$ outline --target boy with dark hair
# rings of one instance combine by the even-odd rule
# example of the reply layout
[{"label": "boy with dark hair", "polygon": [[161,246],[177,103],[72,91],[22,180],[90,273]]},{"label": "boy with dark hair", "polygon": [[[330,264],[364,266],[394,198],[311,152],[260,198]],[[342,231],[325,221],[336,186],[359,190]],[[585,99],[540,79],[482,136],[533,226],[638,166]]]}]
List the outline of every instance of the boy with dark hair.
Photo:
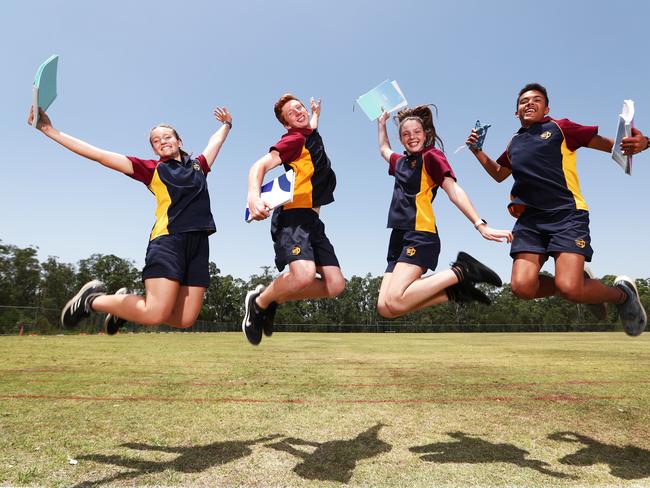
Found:
[{"label": "boy with dark hair", "polygon": [[260,189],[265,173],[283,163],[285,170],[294,170],[294,197],[292,202],[276,209],[272,215],[271,233],[274,244],[276,266],[280,272],[288,265],[290,269],[278,277],[267,287],[261,285],[248,292],[245,301],[245,312],[242,328],[247,340],[254,345],[259,344],[263,335],[272,335],[274,316],[277,305],[287,301],[328,297],[333,298],[342,292],[345,286],[345,281],[332,245],[326,235],[324,225],[319,217],[320,207],[334,201],[333,192],[336,185],[336,179],[317,128],[322,102],[311,99],[311,118],[303,103],[291,94],[285,94],[276,103],[274,109],[278,121],[287,129],[287,133],[271,148],[267,154],[254,163],[249,172],[248,191],[248,207],[254,220],[263,220],[270,216],[270,212],[260,197]]},{"label": "boy with dark hair", "polygon": [[[511,283],[513,293],[519,298],[530,299],[559,295],[572,302],[586,304],[615,303],[627,335],[638,336],[645,329],[647,318],[633,280],[625,276],[618,276],[613,286],[607,286],[597,280],[587,277],[584,267],[585,261],[590,262],[593,252],[590,244],[588,207],[581,194],[576,168],[576,152],[579,147],[586,147],[611,153],[614,140],[598,135],[598,126],[583,126],[566,119],[554,119],[548,116],[550,109],[546,89],[538,83],[531,83],[522,88],[518,96],[516,113],[522,125],[510,142],[505,152],[494,162],[485,152],[476,148],[477,134],[473,129],[466,142],[475,156],[490,176],[499,183],[512,174],[514,181],[508,211],[518,219],[513,229],[513,238],[510,255],[514,258]],[[648,148],[650,140],[637,129],[632,129],[632,136],[622,140],[621,149],[627,155],[636,154]],[[550,255],[555,259],[556,277],[540,275],[539,271]]]}]

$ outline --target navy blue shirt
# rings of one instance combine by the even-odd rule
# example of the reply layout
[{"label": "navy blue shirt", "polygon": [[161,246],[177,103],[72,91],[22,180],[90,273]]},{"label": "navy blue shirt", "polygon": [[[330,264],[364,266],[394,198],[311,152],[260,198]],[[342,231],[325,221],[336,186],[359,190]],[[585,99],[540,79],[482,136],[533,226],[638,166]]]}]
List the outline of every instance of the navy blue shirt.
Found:
[{"label": "navy blue shirt", "polygon": [[203,154],[193,160],[184,150],[181,154],[181,162],[173,159],[163,160],[143,160],[129,155],[128,159],[132,162],[134,173],[130,177],[144,183],[154,195],[157,203],[156,220],[150,236],[150,241],[162,235],[185,232],[204,231],[210,234],[215,232],[216,228],[211,211],[206,177],[210,169]]},{"label": "navy blue shirt", "polygon": [[387,227],[395,229],[423,231],[437,233],[437,228],[432,203],[438,189],[446,176],[456,178],[444,154],[432,146],[428,146],[420,153],[400,155],[394,152],[390,157],[388,173],[395,178],[393,194],[389,211]]},{"label": "navy blue shirt", "polygon": [[576,166],[576,152],[578,148],[587,146],[591,140],[598,132],[598,126],[583,126],[566,119],[554,119],[546,116],[542,121],[527,128],[522,127],[512,139],[504,153],[498,158],[497,163],[512,170],[514,182],[511,192],[510,212],[517,217],[527,207],[543,210],[574,209],[589,210],[580,190]]}]

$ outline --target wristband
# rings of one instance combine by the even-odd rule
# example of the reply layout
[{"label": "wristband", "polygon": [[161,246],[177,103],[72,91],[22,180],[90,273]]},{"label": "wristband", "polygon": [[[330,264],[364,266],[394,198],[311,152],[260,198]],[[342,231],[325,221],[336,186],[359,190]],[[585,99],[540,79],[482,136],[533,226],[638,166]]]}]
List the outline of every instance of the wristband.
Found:
[{"label": "wristband", "polygon": [[473,224],[476,230],[477,229],[478,231],[479,226],[485,224],[487,224],[487,221],[484,219],[479,219]]},{"label": "wristband", "polygon": [[224,120],[223,123],[229,126],[229,129],[232,129],[232,123],[230,121]]}]

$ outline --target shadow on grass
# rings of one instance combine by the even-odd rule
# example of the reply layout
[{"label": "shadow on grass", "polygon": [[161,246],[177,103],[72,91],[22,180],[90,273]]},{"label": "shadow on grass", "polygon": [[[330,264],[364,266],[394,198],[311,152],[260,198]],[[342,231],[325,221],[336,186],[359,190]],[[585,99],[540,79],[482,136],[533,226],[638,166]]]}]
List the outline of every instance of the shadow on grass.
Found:
[{"label": "shadow on grass", "polygon": [[204,471],[214,466],[218,466],[249,455],[253,452],[250,447],[256,444],[270,441],[279,437],[279,434],[247,441],[232,441],[218,442],[201,446],[186,447],[182,446],[174,447],[159,446],[137,443],[127,443],[120,446],[136,450],[147,451],[154,451],[180,454],[175,459],[166,462],[148,461],[114,455],[110,456],[102,455],[86,455],[78,456],[78,460],[87,460],[129,468],[131,471],[122,472],[96,481],[86,481],[78,483],[78,487],[96,486],[123,480],[133,479],[145,474],[156,473],[171,470],[182,473],[196,473]]},{"label": "shadow on grass", "polygon": [[547,437],[552,440],[581,444],[585,446],[574,453],[562,457],[559,461],[563,464],[577,466],[589,466],[597,464],[608,464],[612,476],[627,480],[640,479],[650,477],[650,451],[630,445],[620,447],[602,443],[592,438],[575,432],[566,431],[551,434]]},{"label": "shadow on grass", "polygon": [[423,454],[420,459],[427,462],[444,463],[510,463],[522,468],[532,469],[540,473],[557,478],[564,478],[577,479],[574,476],[552,470],[549,464],[541,460],[527,459],[529,452],[510,444],[497,444],[460,432],[453,432],[447,434],[457,440],[449,442],[442,442],[408,448],[412,453]]},{"label": "shadow on grass", "polygon": [[[342,483],[349,483],[357,462],[363,459],[371,458],[391,450],[392,446],[380,440],[377,435],[383,424],[379,423],[349,440],[337,440],[319,443],[296,438],[286,438],[278,442],[266,446],[279,451],[286,452],[301,459],[301,463],[295,466],[293,470],[296,474],[304,479],[314,480],[331,481]],[[315,448],[314,450],[306,449],[300,447]]]}]

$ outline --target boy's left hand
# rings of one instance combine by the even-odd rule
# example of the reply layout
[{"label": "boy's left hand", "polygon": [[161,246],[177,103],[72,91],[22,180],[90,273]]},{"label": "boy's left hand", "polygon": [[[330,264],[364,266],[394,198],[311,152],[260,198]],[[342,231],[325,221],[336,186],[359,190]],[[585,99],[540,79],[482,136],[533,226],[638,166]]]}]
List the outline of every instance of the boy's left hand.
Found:
[{"label": "boy's left hand", "polygon": [[225,107],[218,107],[214,109],[214,114],[217,119],[221,122],[223,123],[227,121],[228,122],[232,124],[232,115],[227,111],[229,110]]},{"label": "boy's left hand", "polygon": [[639,153],[647,148],[648,142],[645,136],[641,132],[641,131],[635,128],[632,128],[632,136],[628,137],[622,139],[621,144],[621,149],[624,154],[630,156]]}]

